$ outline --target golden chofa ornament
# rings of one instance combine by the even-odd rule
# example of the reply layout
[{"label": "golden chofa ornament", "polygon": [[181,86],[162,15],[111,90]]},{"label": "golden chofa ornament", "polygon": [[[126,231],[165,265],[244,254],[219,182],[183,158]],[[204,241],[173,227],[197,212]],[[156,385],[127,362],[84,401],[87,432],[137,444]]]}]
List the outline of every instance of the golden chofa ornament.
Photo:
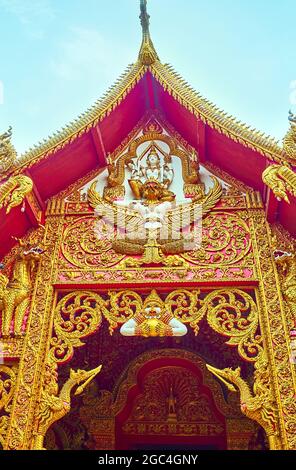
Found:
[{"label": "golden chofa ornament", "polygon": [[13,128],[9,127],[8,131],[0,135],[0,174],[7,173],[5,172],[9,171],[14,164],[16,160],[17,156],[16,150],[15,149],[11,142],[12,133],[12,129]]},{"label": "golden chofa ornament", "polygon": [[287,133],[284,138],[283,142],[283,146],[285,154],[285,155],[290,163],[295,164],[296,160],[296,115],[294,115],[290,110],[289,114],[289,118],[290,127]]}]

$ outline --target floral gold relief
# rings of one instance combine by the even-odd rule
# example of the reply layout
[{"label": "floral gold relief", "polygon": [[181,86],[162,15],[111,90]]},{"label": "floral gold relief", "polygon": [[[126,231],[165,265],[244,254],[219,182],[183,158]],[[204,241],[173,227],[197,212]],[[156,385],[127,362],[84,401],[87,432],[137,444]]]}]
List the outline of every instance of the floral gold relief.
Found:
[{"label": "floral gold relief", "polygon": [[[230,390],[239,392],[241,403],[239,417],[230,415],[223,425],[209,407],[209,402],[201,395],[191,396],[190,390],[197,390],[195,378],[178,370],[155,372],[146,379],[143,396],[150,405],[149,413],[137,402],[130,418],[121,429],[125,436],[136,436],[144,426],[147,434],[219,436],[227,432],[228,448],[246,447],[253,425],[265,429],[271,449],[296,449],[295,390],[295,367],[290,360],[290,335],[295,315],[294,301],[295,253],[279,235],[275,241],[267,222],[260,195],[230,180],[225,188],[220,181],[224,174],[208,175],[208,187],[200,181],[198,156],[176,136],[170,138],[156,119],[150,119],[120,149],[109,157],[109,171],[100,195],[96,180],[102,173],[91,174],[48,202],[45,227],[40,227],[24,238],[5,259],[0,276],[1,332],[2,355],[5,361],[14,361],[18,367],[0,366],[0,441],[5,450],[41,449],[54,440],[54,427],[45,437],[50,425],[64,423],[63,418],[72,412],[72,394],[83,393],[82,421],[87,418],[97,446],[115,446],[115,416],[124,406],[125,393],[119,385],[117,398],[113,400],[111,391],[101,393],[105,400],[97,406],[108,411],[99,419],[88,419],[87,388],[93,381],[97,387],[104,372],[97,374],[104,358],[97,357],[94,364],[66,370],[68,364],[89,353],[88,345],[106,335],[111,346],[118,339],[142,344],[179,344],[185,358],[188,353],[186,343],[202,341],[207,349],[209,369]],[[160,150],[153,139],[183,149],[178,155],[182,189],[190,193],[188,206],[185,196],[184,211],[190,215],[189,232],[195,230],[192,210],[201,200],[205,211],[200,218],[203,230],[199,246],[185,251],[182,239],[163,240],[156,229],[149,228],[163,220],[159,212],[151,222],[152,211],[160,204],[173,203],[167,218],[172,229],[178,208],[172,188],[174,176],[169,157],[164,163],[155,157]],[[124,232],[123,240],[116,240],[117,231],[121,229],[121,215],[133,212],[115,204],[113,200],[125,197],[128,185],[123,188],[125,164],[129,164],[138,145],[147,145],[148,167],[140,160],[131,180],[129,191],[135,199],[142,192],[148,235],[143,242],[131,243],[131,232]],[[102,202],[119,214],[116,227],[93,209]],[[225,361],[230,360],[231,365],[215,363],[213,351],[215,340],[225,352]],[[147,419],[155,413],[151,397],[158,397],[162,416],[161,423]],[[250,428],[239,441],[234,431],[249,417]],[[215,391],[220,385],[207,370],[209,386]],[[161,173],[161,168],[167,172],[161,183],[150,176]],[[196,171],[190,180],[189,162],[195,162]],[[166,390],[157,388],[163,377]],[[184,390],[184,401],[180,400],[180,390]],[[153,346],[149,347],[147,354],[154,354]],[[225,413],[230,411],[224,403]],[[140,222],[138,217],[133,228]]]},{"label": "floral gold relief", "polygon": [[[290,111],[289,128],[281,148],[276,141],[238,121],[195,92],[168,64],[162,64],[151,38],[147,0],[140,0],[142,41],[138,57],[102,99],[76,120],[19,158],[11,141],[12,128],[0,135],[0,208],[5,253],[14,246],[0,263],[0,448],[7,450],[35,450],[68,448],[111,449],[140,446],[142,438],[160,443],[165,435],[169,444],[186,443],[238,450],[254,449],[259,439],[262,450],[296,450],[296,241],[278,224],[269,225],[269,220],[282,221],[291,213],[296,195],[296,116]],[[46,179],[56,168],[64,171],[51,186],[45,187]],[[226,173],[229,163],[216,166],[224,158],[239,166],[232,171],[241,181]],[[244,174],[249,165],[254,167],[254,175]],[[294,227],[290,219],[284,227]]]}]

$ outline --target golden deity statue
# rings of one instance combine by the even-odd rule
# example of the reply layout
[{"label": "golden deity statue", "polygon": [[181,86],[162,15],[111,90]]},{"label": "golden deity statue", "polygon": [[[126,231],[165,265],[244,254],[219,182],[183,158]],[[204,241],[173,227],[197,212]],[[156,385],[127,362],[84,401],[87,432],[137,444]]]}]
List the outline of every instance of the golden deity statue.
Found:
[{"label": "golden deity statue", "polygon": [[[10,335],[13,317],[14,319],[14,335],[22,335],[23,322],[29,303],[30,293],[33,274],[37,267],[37,263],[44,252],[44,249],[38,246],[32,246],[18,239],[19,247],[10,279],[2,273],[0,273],[0,311],[2,311],[2,336],[7,337]],[[5,267],[2,264],[2,269]]]},{"label": "golden deity statue", "polygon": [[[174,193],[167,190],[172,183],[174,178],[174,171],[169,158],[167,158],[162,166],[160,157],[156,150],[155,145],[153,144],[146,159],[146,164],[141,163],[139,166],[132,160],[129,162],[128,167],[131,172],[131,179],[129,180],[129,184],[133,192],[135,199],[145,199],[150,200],[149,192],[152,198],[151,199],[161,201],[167,200],[171,201],[175,199]],[[153,186],[153,182],[155,186],[157,194],[153,196],[153,192],[149,186]]]}]

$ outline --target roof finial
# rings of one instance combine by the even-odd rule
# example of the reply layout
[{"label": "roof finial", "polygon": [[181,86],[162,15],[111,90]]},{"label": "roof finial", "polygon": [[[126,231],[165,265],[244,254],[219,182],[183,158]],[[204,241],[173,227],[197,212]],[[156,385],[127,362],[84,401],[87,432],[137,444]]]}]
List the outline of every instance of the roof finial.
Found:
[{"label": "roof finial", "polygon": [[153,64],[156,60],[160,60],[155,49],[152,41],[150,35],[149,27],[150,23],[150,17],[147,11],[147,0],[140,0],[140,5],[141,13],[140,18],[142,27],[142,31],[143,35],[142,43],[139,55],[139,60],[142,65],[146,65],[148,66]]},{"label": "roof finial", "polygon": [[296,158],[296,115],[292,113],[291,109],[289,112],[289,116],[288,118],[290,123],[290,127],[287,133],[284,138],[283,143],[283,145],[284,151],[290,162],[294,162],[292,163],[295,164]]}]

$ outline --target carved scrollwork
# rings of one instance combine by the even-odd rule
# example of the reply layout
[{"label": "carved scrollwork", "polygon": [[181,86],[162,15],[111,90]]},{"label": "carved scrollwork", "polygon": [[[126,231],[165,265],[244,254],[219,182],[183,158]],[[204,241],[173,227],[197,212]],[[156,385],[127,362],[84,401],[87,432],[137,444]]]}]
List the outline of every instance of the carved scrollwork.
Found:
[{"label": "carved scrollwork", "polygon": [[3,410],[9,413],[10,409],[10,406],[13,395],[16,378],[16,374],[14,368],[8,367],[9,366],[0,365],[0,411]]},{"label": "carved scrollwork", "polygon": [[214,291],[205,298],[203,307],[207,312],[207,321],[211,328],[218,333],[229,338],[226,344],[232,346],[237,346],[239,354],[242,358],[248,361],[255,361],[262,349],[262,337],[258,332],[259,322],[259,318],[257,306],[252,297],[247,292],[237,289],[224,290]]},{"label": "carved scrollwork", "polygon": [[64,363],[72,358],[74,347],[82,347],[84,344],[81,340],[96,332],[100,327],[102,318],[99,306],[101,300],[100,296],[90,292],[73,292],[62,299],[56,307],[54,323],[55,336],[51,339],[51,355],[57,363]]},{"label": "carved scrollwork", "polygon": [[196,335],[199,331],[199,323],[202,319],[204,315],[204,312],[201,308],[201,302],[198,297],[199,297],[200,291],[179,290],[170,293],[165,300],[165,304],[167,309],[173,317],[179,320],[184,323],[189,323],[193,328]]},{"label": "carved scrollwork", "polygon": [[[87,272],[94,271],[101,267],[112,267],[119,266],[125,255],[113,251],[112,244],[115,236],[114,227],[103,220],[92,216],[85,216],[71,222],[65,230],[61,247],[61,259],[60,263],[63,269],[70,270],[74,267]],[[250,252],[251,245],[249,228],[246,222],[239,216],[227,213],[208,214],[203,223],[203,236],[201,248],[181,255],[183,259],[197,266],[214,266],[221,269],[225,266],[232,266],[244,260],[251,265]]]},{"label": "carved scrollwork", "polygon": [[110,308],[104,310],[105,317],[107,318],[110,325],[110,333],[112,333],[114,328],[116,328],[118,324],[122,324],[140,313],[142,309],[142,299],[140,295],[134,292],[130,291],[125,291],[121,292],[109,292],[109,300],[106,304],[110,306]]},{"label": "carved scrollwork", "polygon": [[61,299],[56,308],[54,324],[55,334],[51,341],[51,354],[56,362],[63,363],[69,360],[73,354],[73,348],[83,346],[82,339],[96,332],[99,328],[103,317],[108,321],[110,334],[120,325],[124,325],[121,331],[125,336],[183,336],[187,331],[186,327],[182,326],[187,324],[198,334],[200,321],[205,317],[209,325],[214,331],[223,336],[228,338],[227,345],[237,347],[239,355],[247,361],[255,361],[258,355],[262,350],[262,339],[259,333],[259,318],[256,303],[250,294],[238,289],[224,289],[216,290],[206,295],[202,292],[178,289],[172,292],[165,297],[161,296],[153,289],[148,296],[144,297],[138,293],[131,290],[117,291],[109,291],[107,295],[102,296],[91,292],[74,292]]},{"label": "carved scrollwork", "polygon": [[63,240],[61,246],[62,254],[66,261],[66,267],[69,262],[69,267],[73,266],[84,269],[94,269],[99,266],[109,267],[121,261],[125,257],[116,253],[112,248],[112,241],[115,235],[114,228],[109,224],[104,223],[104,221],[91,216],[77,219],[66,228],[63,236]]},{"label": "carved scrollwork", "polygon": [[181,255],[187,260],[194,264],[203,265],[207,264],[216,265],[230,265],[238,262],[247,256],[250,251],[251,244],[249,227],[245,221],[235,215],[227,213],[218,213],[214,214],[209,214],[203,222],[203,228],[201,248]]},{"label": "carved scrollwork", "polygon": [[0,442],[3,447],[5,442],[11,408],[12,401],[15,389],[16,375],[16,369],[13,367],[9,367],[4,365],[0,365],[0,428]]}]

